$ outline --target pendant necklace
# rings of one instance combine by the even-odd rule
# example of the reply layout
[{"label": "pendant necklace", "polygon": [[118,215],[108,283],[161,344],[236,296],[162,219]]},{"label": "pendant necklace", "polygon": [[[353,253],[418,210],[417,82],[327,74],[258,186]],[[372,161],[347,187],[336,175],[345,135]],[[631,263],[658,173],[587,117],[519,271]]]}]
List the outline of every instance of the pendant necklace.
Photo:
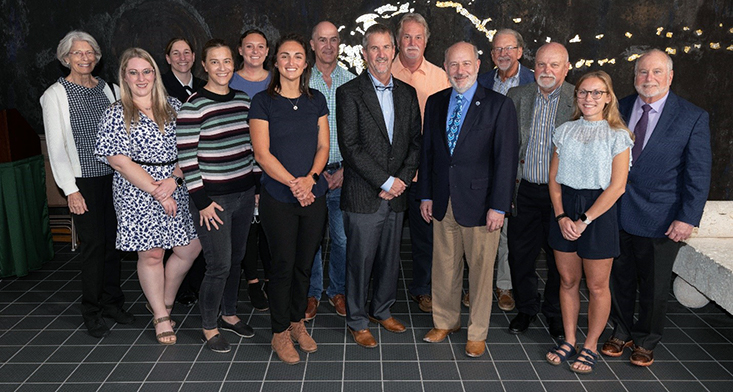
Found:
[{"label": "pendant necklace", "polygon": [[291,99],[286,97],[286,99],[290,102],[293,107],[293,110],[298,110],[298,104],[297,106],[300,97],[297,98],[294,104]]}]

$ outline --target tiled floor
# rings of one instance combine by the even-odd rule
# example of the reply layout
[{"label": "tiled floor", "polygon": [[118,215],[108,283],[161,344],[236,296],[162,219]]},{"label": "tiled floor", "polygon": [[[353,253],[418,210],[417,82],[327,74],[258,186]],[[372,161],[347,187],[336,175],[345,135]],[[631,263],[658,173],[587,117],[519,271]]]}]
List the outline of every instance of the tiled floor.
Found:
[{"label": "tiled floor", "polygon": [[[667,329],[662,343],[655,352],[656,362],[649,368],[639,368],[628,364],[628,353],[617,359],[603,358],[592,375],[578,376],[565,365],[554,367],[546,363],[542,356],[554,343],[545,329],[543,316],[523,335],[510,335],[506,329],[514,312],[504,313],[495,306],[491,319],[487,354],[476,360],[464,355],[466,328],[439,344],[424,343],[421,339],[431,326],[431,317],[407,299],[406,288],[411,272],[408,238],[403,244],[400,292],[392,314],[406,322],[408,329],[404,334],[393,334],[373,326],[380,347],[371,350],[356,346],[346,330],[345,323],[324,300],[317,317],[308,327],[319,346],[318,352],[308,355],[301,354],[302,362],[294,366],[283,365],[270,350],[269,313],[255,312],[247,302],[239,302],[240,315],[255,328],[256,336],[251,339],[239,339],[234,335],[224,331],[234,348],[229,354],[217,354],[204,349],[200,341],[200,320],[197,307],[174,309],[174,317],[179,323],[177,345],[165,347],[157,344],[135,271],[134,254],[123,265],[124,288],[129,305],[138,319],[133,325],[114,325],[110,336],[99,341],[85,333],[77,307],[80,295],[77,255],[66,245],[57,245],[55,259],[22,279],[8,278],[0,280],[0,391],[296,391],[442,391],[733,391],[733,317],[713,305],[692,311],[678,304],[671,294]],[[587,324],[583,314],[580,326]]]}]

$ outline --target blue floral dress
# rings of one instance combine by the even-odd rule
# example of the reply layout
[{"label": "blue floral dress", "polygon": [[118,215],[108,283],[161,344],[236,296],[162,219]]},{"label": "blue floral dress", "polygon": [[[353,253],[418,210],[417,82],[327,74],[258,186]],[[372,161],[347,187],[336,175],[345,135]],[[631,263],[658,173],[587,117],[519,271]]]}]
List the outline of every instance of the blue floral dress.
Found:
[{"label": "blue floral dress", "polygon": [[[169,249],[173,247],[186,245],[197,236],[189,210],[189,196],[185,186],[176,188],[172,196],[178,205],[175,217],[166,214],[161,204],[148,193],[141,190],[124,178],[119,172],[115,172],[113,183],[113,199],[118,222],[116,248],[125,251],[142,251],[158,248]],[[124,155],[137,162],[156,180],[160,180],[171,177],[176,163],[164,165],[149,165],[144,163],[155,163],[176,162],[178,155],[176,140],[176,125],[175,120],[165,126],[165,132],[161,133],[156,123],[141,112],[139,123],[131,125],[129,135],[124,127],[123,108],[119,100],[108,108],[100,123],[97,137],[95,153],[102,162],[107,162],[107,156]],[[177,99],[168,97],[168,101],[177,113],[182,104]]]}]

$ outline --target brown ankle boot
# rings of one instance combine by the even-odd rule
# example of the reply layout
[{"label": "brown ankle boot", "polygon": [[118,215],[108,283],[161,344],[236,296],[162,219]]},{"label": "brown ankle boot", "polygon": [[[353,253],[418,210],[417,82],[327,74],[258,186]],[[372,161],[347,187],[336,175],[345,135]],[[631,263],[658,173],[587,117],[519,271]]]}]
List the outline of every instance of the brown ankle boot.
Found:
[{"label": "brown ankle boot", "polygon": [[290,337],[290,327],[289,329],[280,333],[274,333],[271,344],[273,349],[277,354],[279,359],[284,363],[292,365],[299,363],[300,359],[299,355],[295,349],[292,341]]},{"label": "brown ankle boot", "polygon": [[308,333],[304,325],[304,320],[300,320],[298,323],[291,322],[290,332],[290,336],[292,340],[297,341],[301,350],[307,353],[312,353],[317,351],[317,344]]}]

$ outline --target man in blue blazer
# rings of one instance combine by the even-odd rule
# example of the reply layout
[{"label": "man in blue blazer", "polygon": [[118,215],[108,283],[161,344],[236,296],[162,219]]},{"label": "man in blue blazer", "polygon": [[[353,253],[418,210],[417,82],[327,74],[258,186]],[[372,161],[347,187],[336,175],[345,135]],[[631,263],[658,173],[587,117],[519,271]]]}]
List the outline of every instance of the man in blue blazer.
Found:
[{"label": "man in blue blazer", "polygon": [[[669,91],[673,76],[673,61],[665,52],[654,49],[643,54],[635,63],[635,87],[638,93],[619,101],[620,112],[637,137],[632,152],[632,162],[625,193],[618,202],[621,254],[614,262],[611,275],[612,305],[611,320],[614,327],[613,334],[600,350],[604,355],[615,357],[621,356],[625,348],[634,346],[629,362],[638,366],[649,366],[654,362],[653,351],[661,339],[664,326],[673,264],[681,244],[700,221],[710,186],[711,158],[709,120],[707,112]],[[634,323],[634,310],[638,280],[639,310],[638,320]]]},{"label": "man in blue blazer", "polygon": [[425,335],[424,340],[430,342],[441,342],[447,335],[460,329],[460,302],[462,283],[464,252],[469,266],[469,290],[471,302],[468,326],[468,340],[465,351],[468,356],[479,357],[484,353],[492,302],[492,282],[494,261],[505,212],[510,211],[518,157],[518,129],[516,112],[512,101],[500,94],[480,86],[476,81],[480,63],[476,46],[466,42],[459,42],[447,49],[444,65],[452,87],[430,96],[426,105],[423,141],[419,171],[424,180],[419,181],[418,196],[421,200],[421,215],[426,222],[433,221],[433,258],[432,291],[434,328]]}]

